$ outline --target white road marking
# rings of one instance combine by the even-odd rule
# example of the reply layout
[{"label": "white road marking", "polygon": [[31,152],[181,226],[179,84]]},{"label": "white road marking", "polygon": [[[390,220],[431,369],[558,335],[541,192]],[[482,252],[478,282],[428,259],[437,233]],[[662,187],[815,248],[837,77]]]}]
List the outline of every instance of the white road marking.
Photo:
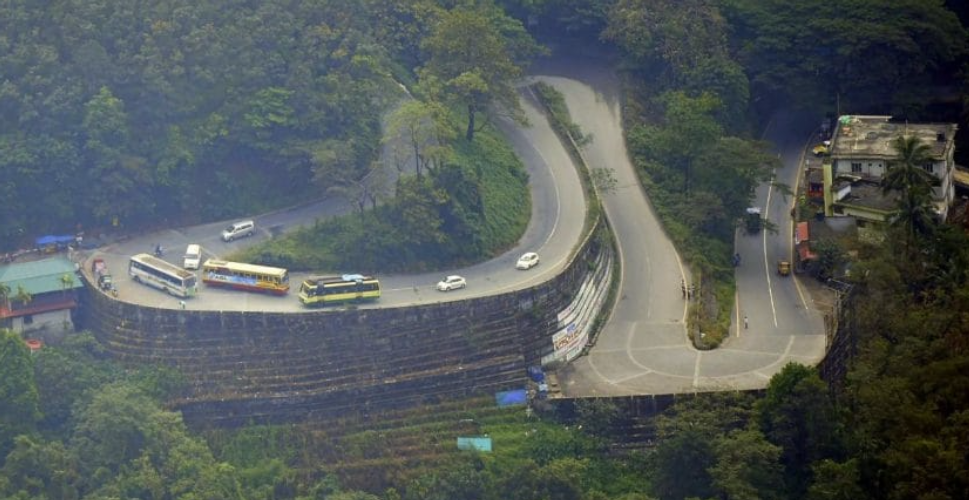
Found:
[{"label": "white road marking", "polygon": [[[765,266],[765,274],[769,296],[774,328],[778,327],[777,314],[772,289],[770,263],[767,254],[767,231],[762,231],[762,242]],[[773,184],[769,182],[767,197],[763,218],[769,220],[769,211],[773,188]]]},{"label": "white road marking", "polygon": [[699,386],[700,372],[702,356],[703,356],[703,351],[695,350],[696,358],[694,370],[693,380],[692,384],[694,389],[698,388]]}]

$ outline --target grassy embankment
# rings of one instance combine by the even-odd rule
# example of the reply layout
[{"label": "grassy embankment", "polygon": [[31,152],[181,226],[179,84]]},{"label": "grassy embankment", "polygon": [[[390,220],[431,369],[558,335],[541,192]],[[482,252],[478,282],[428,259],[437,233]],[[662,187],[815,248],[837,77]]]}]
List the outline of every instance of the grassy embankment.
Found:
[{"label": "grassy embankment", "polygon": [[[312,226],[253,247],[231,257],[242,261],[281,266],[297,271],[385,273],[390,272],[413,272],[442,269],[487,259],[514,245],[525,231],[530,213],[530,197],[525,169],[508,144],[494,129],[487,128],[477,133],[472,143],[458,138],[452,146],[453,153],[446,165],[418,180],[410,176],[399,180],[397,196],[383,201],[376,208],[318,221]],[[401,184],[411,183],[406,196],[400,196]],[[458,235],[448,231],[453,228],[459,229]]]},{"label": "grassy embankment", "polygon": [[[586,465],[572,472],[583,484],[596,485],[598,490],[616,493],[640,490],[644,483],[634,461],[605,461],[608,442],[581,430],[579,426],[564,426],[560,423],[531,416],[521,407],[497,408],[491,396],[383,413],[378,420],[363,421],[353,418],[322,423],[287,426],[256,426],[238,430],[211,430],[205,434],[216,456],[240,469],[256,469],[261,464],[281,462],[296,470],[304,483],[311,483],[323,476],[334,476],[343,489],[365,491],[380,495],[392,488],[400,492],[417,487],[421,478],[447,476],[463,463],[508,481],[525,477],[513,473],[516,468],[528,468],[564,459],[569,465],[574,460]],[[492,452],[463,451],[457,448],[457,437],[486,437],[491,438]]]}]

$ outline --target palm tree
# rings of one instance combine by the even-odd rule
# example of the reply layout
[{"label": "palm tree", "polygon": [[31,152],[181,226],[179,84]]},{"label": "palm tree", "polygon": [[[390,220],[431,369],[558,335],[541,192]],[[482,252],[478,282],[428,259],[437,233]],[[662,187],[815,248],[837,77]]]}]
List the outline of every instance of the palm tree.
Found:
[{"label": "palm tree", "polygon": [[904,229],[906,237],[906,244],[913,243],[921,236],[926,236],[932,233],[936,223],[935,214],[927,198],[915,190],[909,190],[901,195],[898,201],[896,216],[891,225]]},{"label": "palm tree", "polygon": [[927,199],[931,192],[931,188],[940,185],[940,180],[922,167],[931,162],[931,147],[921,142],[920,138],[913,136],[900,136],[892,141],[892,146],[898,155],[897,159],[889,163],[888,170],[883,179],[882,184],[885,193],[892,191],[903,193],[913,190],[920,194],[924,194]]},{"label": "palm tree", "polygon": [[73,287],[74,283],[74,276],[70,273],[64,273],[59,279],[62,289],[62,291],[67,291]]},{"label": "palm tree", "polygon": [[10,287],[4,283],[0,283],[0,306],[9,309],[10,307],[9,300],[11,291],[12,291]]},{"label": "palm tree", "polygon": [[12,298],[16,301],[21,303],[21,306],[25,306],[31,302],[33,297],[22,285],[18,285],[16,295]]},{"label": "palm tree", "polygon": [[896,216],[890,225],[904,229],[906,253],[911,258],[910,251],[919,237],[930,234],[935,225],[934,213],[931,207],[933,187],[940,185],[940,180],[922,167],[931,162],[931,147],[921,142],[920,138],[913,136],[900,136],[892,141],[892,146],[898,154],[897,160],[889,162],[888,170],[882,181],[883,193],[897,192],[899,195]]}]

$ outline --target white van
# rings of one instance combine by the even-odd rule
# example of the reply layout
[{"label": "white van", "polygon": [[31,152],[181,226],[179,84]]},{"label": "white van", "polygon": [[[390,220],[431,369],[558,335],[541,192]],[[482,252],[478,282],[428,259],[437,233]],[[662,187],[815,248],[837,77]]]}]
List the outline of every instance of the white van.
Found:
[{"label": "white van", "polygon": [[183,261],[183,268],[188,269],[195,270],[199,269],[201,257],[201,247],[197,244],[189,244],[186,249]]},{"label": "white van", "polygon": [[221,236],[224,242],[229,242],[240,237],[251,236],[254,231],[254,220],[235,222],[222,231]]}]

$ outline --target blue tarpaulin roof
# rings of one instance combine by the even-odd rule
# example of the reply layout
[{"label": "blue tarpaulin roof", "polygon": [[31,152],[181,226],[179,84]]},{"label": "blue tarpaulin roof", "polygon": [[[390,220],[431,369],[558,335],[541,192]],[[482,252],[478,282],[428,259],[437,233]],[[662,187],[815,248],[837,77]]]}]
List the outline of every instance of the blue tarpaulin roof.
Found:
[{"label": "blue tarpaulin roof", "polygon": [[49,245],[54,244],[63,244],[70,243],[74,241],[75,237],[70,235],[61,236],[51,235],[40,237],[35,240],[36,246],[40,247]]},{"label": "blue tarpaulin roof", "polygon": [[526,392],[523,388],[519,390],[496,392],[496,402],[499,407],[504,406],[521,405],[526,404],[527,399],[526,396]]}]

